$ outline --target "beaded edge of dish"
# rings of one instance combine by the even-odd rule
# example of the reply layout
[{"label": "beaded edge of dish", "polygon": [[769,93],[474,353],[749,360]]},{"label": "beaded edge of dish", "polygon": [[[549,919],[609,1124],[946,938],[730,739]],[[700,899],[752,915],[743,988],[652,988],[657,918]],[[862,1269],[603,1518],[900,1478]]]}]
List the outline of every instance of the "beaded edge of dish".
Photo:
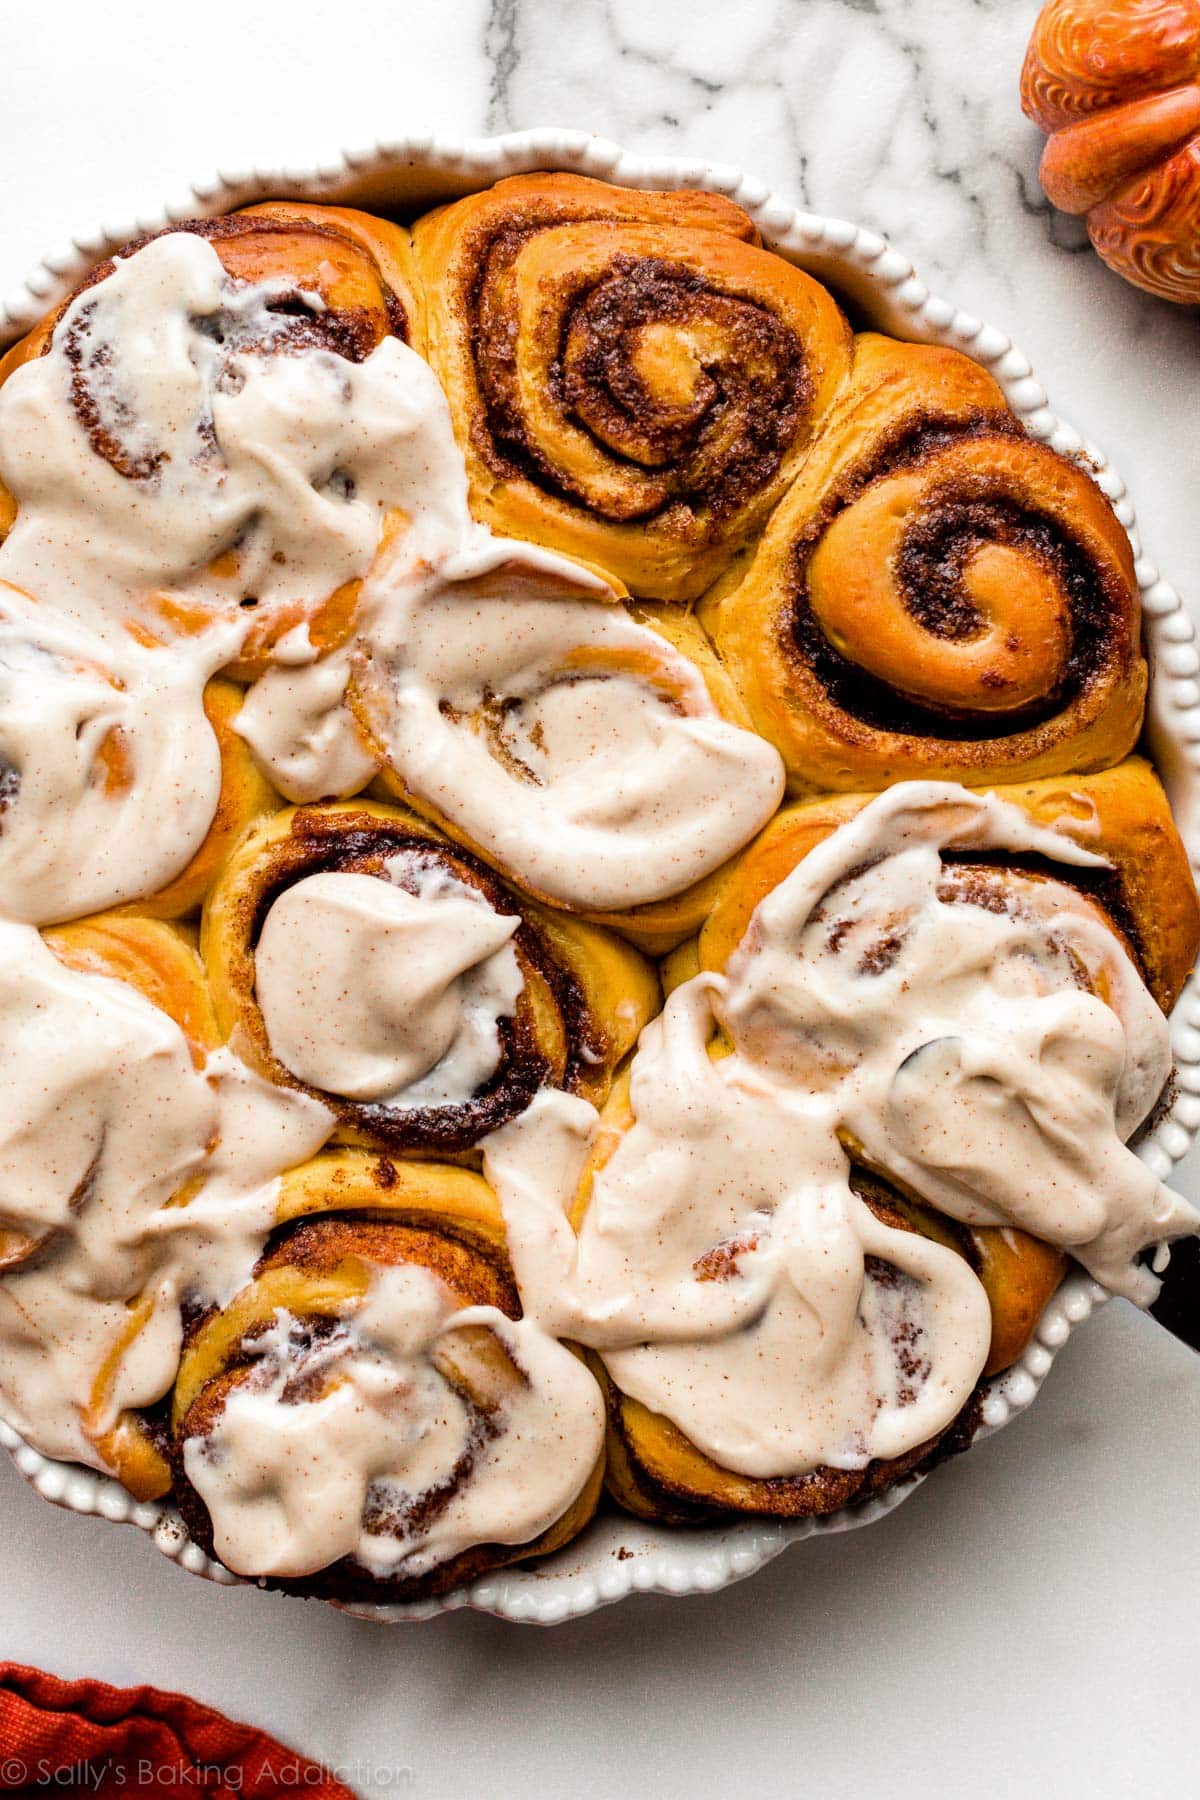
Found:
[{"label": "beaded edge of dish", "polygon": [[[1102,450],[1055,414],[1028,360],[1004,333],[932,293],[908,258],[873,230],[799,210],[733,165],[669,157],[640,158],[607,140],[572,131],[536,129],[500,137],[454,140],[423,136],[378,143],[313,168],[219,172],[153,213],[109,221],[44,257],[23,288],[0,302],[0,345],[22,336],[96,262],[130,240],[184,219],[223,213],[265,198],[382,202],[381,183],[428,204],[489,186],[505,176],[542,169],[567,170],[633,188],[703,188],[729,197],[750,215],[768,247],[823,279],[854,285],[894,335],[959,348],[991,371],[1027,434],[1085,465],[1111,503],[1133,546],[1152,674],[1146,728],[1194,869],[1200,872],[1200,656],[1195,628],[1180,596],[1143,553],[1128,489]],[[788,1523],[747,1519],[685,1535],[610,1515],[536,1570],[505,1569],[439,1599],[400,1605],[345,1605],[340,1610],[380,1622],[414,1621],[466,1607],[520,1622],[557,1623],[639,1592],[708,1593],[752,1574],[795,1541],[870,1524],[895,1508],[921,1484],[918,1476],[863,1505]],[[137,1503],[112,1477],[42,1456],[0,1418],[0,1444],[41,1497],[69,1510],[139,1527],[182,1568],[225,1585],[243,1584],[191,1541],[168,1502]],[[979,1437],[991,1435],[1032,1403],[1066,1337],[1108,1298],[1106,1291],[1081,1271],[1070,1276],[1049,1304],[1023,1357],[989,1385]],[[1169,1109],[1138,1148],[1139,1156],[1164,1179],[1200,1130],[1200,993],[1192,981],[1171,1015],[1177,1086]]]}]

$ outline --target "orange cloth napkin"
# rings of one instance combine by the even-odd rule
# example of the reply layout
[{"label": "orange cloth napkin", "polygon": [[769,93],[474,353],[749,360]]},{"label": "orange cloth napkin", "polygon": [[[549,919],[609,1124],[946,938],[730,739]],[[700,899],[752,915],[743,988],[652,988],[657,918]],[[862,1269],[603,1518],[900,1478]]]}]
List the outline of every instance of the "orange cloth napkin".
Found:
[{"label": "orange cloth napkin", "polygon": [[144,1686],[123,1691],[94,1680],[67,1681],[22,1665],[0,1662],[0,1794],[74,1793],[94,1796],[96,1800],[131,1800],[131,1796],[277,1796],[301,1792],[318,1800],[354,1800],[351,1790],[325,1769],[254,1728],[233,1721],[186,1696]]}]

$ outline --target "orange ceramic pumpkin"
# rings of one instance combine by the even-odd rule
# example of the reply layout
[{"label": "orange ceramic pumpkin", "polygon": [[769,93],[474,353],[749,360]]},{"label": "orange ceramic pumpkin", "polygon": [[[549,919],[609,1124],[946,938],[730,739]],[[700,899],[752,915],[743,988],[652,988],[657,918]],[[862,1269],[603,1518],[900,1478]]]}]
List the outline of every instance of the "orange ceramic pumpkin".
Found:
[{"label": "orange ceramic pumpkin", "polygon": [[1040,171],[1043,188],[1056,207],[1086,216],[1092,243],[1106,263],[1131,282],[1172,301],[1200,303],[1200,0],[1049,0],[1035,26],[1022,74],[1022,107],[1049,136]]}]

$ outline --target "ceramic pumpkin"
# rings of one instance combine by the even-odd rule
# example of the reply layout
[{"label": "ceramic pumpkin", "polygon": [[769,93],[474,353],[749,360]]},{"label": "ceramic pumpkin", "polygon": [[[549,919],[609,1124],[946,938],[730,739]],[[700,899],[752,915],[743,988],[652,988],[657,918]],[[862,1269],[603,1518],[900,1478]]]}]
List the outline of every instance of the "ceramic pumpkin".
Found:
[{"label": "ceramic pumpkin", "polygon": [[1028,48],[1021,83],[1023,111],[1050,135],[1040,166],[1041,183],[1052,202],[1064,211],[1086,215],[1091,242],[1106,263],[1129,281],[1157,295],[1181,303],[1200,303],[1200,0],[1050,0],[1040,14]]}]

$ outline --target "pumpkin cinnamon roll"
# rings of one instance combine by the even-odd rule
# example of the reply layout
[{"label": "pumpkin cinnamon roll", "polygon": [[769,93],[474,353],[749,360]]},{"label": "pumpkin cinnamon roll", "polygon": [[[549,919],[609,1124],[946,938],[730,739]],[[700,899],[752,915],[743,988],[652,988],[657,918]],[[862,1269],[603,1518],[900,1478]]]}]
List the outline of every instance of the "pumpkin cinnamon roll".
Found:
[{"label": "pumpkin cinnamon roll", "polygon": [[[1153,1298],[1156,1283],[1138,1259],[1144,1249],[1195,1229],[1195,1214],[1125,1146],[1159,1105],[1172,1073],[1167,1017],[1200,948],[1200,909],[1165,797],[1147,765],[1133,761],[1100,775],[996,790],[985,796],[936,783],[902,784],[875,798],[835,801],[841,825],[789,810],[739,869],[700,938],[701,959],[723,961],[721,1019],[744,1052],[787,1078],[825,1087],[836,1099],[840,1137],[854,1156],[912,1197],[970,1226],[1023,1231],[1072,1255],[1100,1281],[1135,1300]],[[782,867],[808,841],[789,874]]]},{"label": "pumpkin cinnamon roll", "polygon": [[205,837],[181,873],[155,893],[134,903],[133,911],[153,918],[178,918],[197,912],[222,863],[247,830],[258,820],[280,808],[281,798],[259,770],[248,746],[234,727],[244,699],[244,690],[232,681],[216,677],[205,686],[202,707],[216,740],[220,763],[220,780],[214,816]]},{"label": "pumpkin cinnamon roll", "polygon": [[858,339],[852,380],[762,537],[747,573],[706,602],[703,617],[759,731],[781,750],[793,792],[870,790],[900,779],[926,776],[978,784],[1105,767],[1131,750],[1140,730],[1147,677],[1140,641],[1140,609],[1130,544],[1108,502],[1083,469],[1026,437],[990,376],[960,353],[869,336]]},{"label": "pumpkin cinnamon roll", "polygon": [[480,1176],[431,1164],[401,1168],[357,1150],[316,1159],[284,1180],[280,1210],[300,1215],[278,1233],[245,1288],[194,1327],[183,1355],[171,1410],[177,1497],[192,1536],[234,1572],[295,1592],[356,1601],[409,1600],[438,1594],[516,1560],[547,1554],[577,1534],[595,1510],[603,1467],[603,1407],[594,1381],[578,1358],[519,1315],[519,1303],[496,1233],[495,1204]]},{"label": "pumpkin cinnamon roll", "polygon": [[570,1116],[554,1121],[552,1100],[490,1144],[486,1168],[500,1195],[525,1314],[586,1345],[609,1404],[609,1487],[621,1505],[646,1516],[684,1521],[732,1510],[792,1517],[827,1512],[884,1487],[968,1441],[976,1419],[975,1392],[992,1337],[988,1297],[967,1260],[944,1242],[920,1235],[897,1207],[854,1189],[825,1095],[769,1085],[719,1030],[711,987],[699,979],[674,992],[615,1088],[588,1143],[565,1215],[545,1191],[555,1162],[539,1144],[539,1129],[571,1133]]},{"label": "pumpkin cinnamon roll", "polygon": [[[1131,951],[1141,976],[1160,1010],[1169,1014],[1179,997],[1200,949],[1200,910],[1186,852],[1161,782],[1145,759],[1134,756],[1111,770],[1068,778],[998,786],[991,791],[999,802],[1018,807],[1035,829],[1056,831],[1038,847],[995,845],[976,856],[950,846],[945,854],[951,882],[964,882],[954,871],[971,866],[979,876],[976,897],[985,905],[988,881],[1001,899],[1006,886],[1054,882],[1070,887],[1107,920],[1107,928]],[[738,863],[697,938],[697,967],[722,971],[747,934],[756,907],[821,844],[860,815],[871,802],[871,795],[836,796],[785,806]],[[1072,845],[1085,854],[1077,860]]]},{"label": "pumpkin cinnamon roll", "polygon": [[749,217],[730,202],[701,192],[635,193],[568,173],[517,176],[421,218],[413,229],[416,260],[428,299],[428,355],[448,394],[471,478],[472,505],[478,516],[500,531],[557,546],[607,571],[642,597],[677,600],[698,596],[751,537],[795,470],[847,369],[849,330],[830,294],[803,273],[761,248]]},{"label": "pumpkin cinnamon roll", "polygon": [[589,1348],[609,1399],[611,1484],[621,1503],[654,1517],[689,1518],[722,1508],[787,1515],[828,1510],[887,1485],[970,1439],[980,1379],[1018,1357],[1072,1255],[1100,1282],[1143,1303],[1157,1290],[1142,1253],[1196,1229],[1196,1213],[1127,1148],[1171,1078],[1170,1032],[1154,993],[1173,1000],[1200,945],[1200,912],[1166,803],[1147,767],[1134,763],[1097,777],[1033,784],[992,795],[933,781],[786,810],[743,859],[700,937],[695,974],[682,953],[664,1012],[647,1030],[597,1122],[550,1094],[486,1145],[485,1170],[500,1199],[525,1314]]},{"label": "pumpkin cinnamon roll", "polygon": [[286,810],[252,831],[225,865],[205,904],[201,940],[219,1025],[235,1050],[272,1082],[315,1097],[334,1113],[340,1139],[422,1154],[463,1154],[525,1107],[545,1084],[598,1101],[658,1000],[654,969],[629,946],[597,927],[553,913],[512,891],[481,861],[407,810],[366,801]]},{"label": "pumpkin cinnamon roll", "polygon": [[328,649],[350,635],[358,590],[390,512],[405,502],[406,344],[422,337],[407,235],[393,224],[348,210],[279,203],[170,228],[104,263],[0,363],[0,514],[8,526],[0,574],[64,609],[79,605],[154,642],[173,644],[223,628],[223,663],[248,676],[276,660]]},{"label": "pumpkin cinnamon roll", "polygon": [[[180,927],[154,919],[108,914],[57,927],[43,934],[46,945],[66,968],[124,983],[175,1022],[184,1034],[195,1067],[200,1070],[219,1041],[202,965],[191,937]],[[137,1499],[156,1498],[170,1487],[165,1437],[158,1417],[126,1406],[111,1419],[110,1388],[117,1376],[122,1353],[148,1321],[149,1310],[144,1301],[132,1308],[128,1329],[118,1335],[98,1372],[90,1403],[83,1411],[83,1427],[103,1463]],[[26,1245],[26,1254],[16,1259],[0,1255],[0,1267],[12,1267],[37,1251],[53,1250],[54,1227]],[[69,1210],[88,1203],[88,1194],[78,1188],[72,1193]],[[96,1181],[98,1164],[90,1164],[83,1188]],[[8,1234],[0,1231],[0,1246]]]},{"label": "pumpkin cinnamon roll", "polygon": [[779,755],[746,727],[745,712],[702,631],[688,614],[661,607],[618,604],[612,588],[559,556],[540,556],[511,540],[491,540],[460,561],[453,580],[411,575],[403,539],[396,544],[396,569],[376,578],[373,623],[351,665],[348,704],[382,768],[381,787],[399,796],[540,900],[613,926],[649,949],[667,948],[696,927],[711,903],[713,878],[776,809],[784,786]]},{"label": "pumpkin cinnamon roll", "polygon": [[239,686],[219,676],[202,683],[196,670],[181,671],[155,653],[131,643],[118,649],[0,583],[0,904],[9,915],[42,925],[127,902],[149,916],[178,917],[197,909],[219,863],[252,821],[282,804],[234,727],[244,697]]},{"label": "pumpkin cinnamon roll", "polygon": [[108,915],[56,929],[42,940],[28,928],[6,924],[0,934],[0,1051],[8,1103],[0,1147],[0,1405],[38,1447],[111,1472],[139,1499],[157,1497],[171,1486],[161,1432],[142,1409],[166,1391],[173,1373],[170,1310],[156,1290],[157,1253],[142,1235],[149,1216],[173,1198],[185,1199],[216,1132],[216,1111],[200,1069],[217,1038],[199,958],[182,930],[165,922]]}]

